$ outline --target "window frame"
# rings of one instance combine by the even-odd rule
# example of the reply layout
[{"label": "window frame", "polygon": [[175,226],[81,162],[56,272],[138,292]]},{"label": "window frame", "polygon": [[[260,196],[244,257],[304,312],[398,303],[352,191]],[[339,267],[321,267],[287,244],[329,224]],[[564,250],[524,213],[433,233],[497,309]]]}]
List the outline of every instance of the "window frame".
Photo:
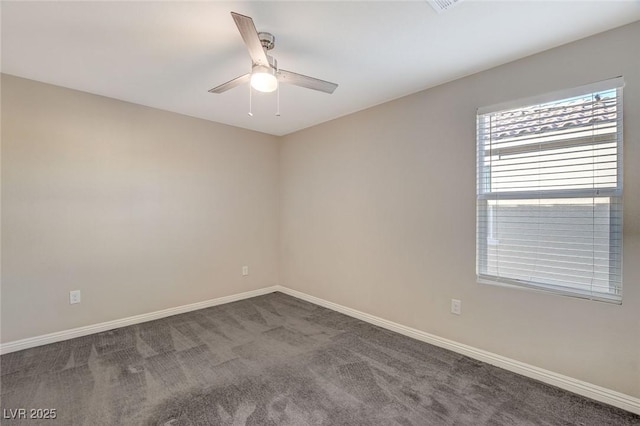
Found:
[{"label": "window frame", "polygon": [[[581,86],[479,108],[476,115],[476,268],[477,283],[532,290],[538,292],[551,293],[580,298],[622,304],[622,298],[623,204],[623,93],[624,81],[621,76],[611,79]],[[511,191],[482,191],[488,185],[486,178],[491,179],[490,173],[480,169],[492,166],[485,166],[485,144],[483,140],[482,121],[486,115],[557,102],[567,101],[572,98],[616,89],[616,112],[620,115],[616,119],[616,186],[611,188],[565,189],[543,190],[538,189]],[[494,274],[481,273],[481,261],[487,269],[489,255],[487,246],[494,245],[499,246],[499,241],[493,238],[491,229],[494,225],[489,218],[493,209],[489,208],[489,200],[545,200],[554,198],[570,199],[593,198],[592,205],[596,204],[595,198],[609,198],[609,263],[613,265],[611,258],[619,254],[619,259],[616,264],[616,268],[609,267],[609,286],[613,291],[608,293],[545,283],[537,281],[524,281]],[[594,136],[584,136],[585,140],[594,145],[607,141],[594,142]],[[562,145],[563,139],[547,141],[549,145]],[[614,218],[619,224],[619,230],[614,231]],[[619,279],[612,280],[611,273],[620,275]],[[576,139],[568,142],[575,146]],[[523,149],[516,146],[512,150]],[[480,215],[483,207],[484,215]],[[483,242],[481,236],[485,237]]]}]

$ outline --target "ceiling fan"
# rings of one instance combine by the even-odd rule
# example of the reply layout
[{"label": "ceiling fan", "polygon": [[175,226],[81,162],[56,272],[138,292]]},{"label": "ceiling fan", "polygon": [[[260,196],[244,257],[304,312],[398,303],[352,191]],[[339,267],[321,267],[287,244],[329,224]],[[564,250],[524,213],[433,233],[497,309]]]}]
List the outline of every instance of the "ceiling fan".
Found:
[{"label": "ceiling fan", "polygon": [[239,85],[249,81],[254,89],[264,92],[271,92],[277,89],[279,82],[295,85],[331,94],[338,86],[337,84],[296,73],[278,68],[276,59],[266,53],[275,47],[275,38],[271,33],[257,31],[252,18],[237,13],[230,12],[235,22],[252,59],[252,71],[209,90],[212,93],[222,93]]}]

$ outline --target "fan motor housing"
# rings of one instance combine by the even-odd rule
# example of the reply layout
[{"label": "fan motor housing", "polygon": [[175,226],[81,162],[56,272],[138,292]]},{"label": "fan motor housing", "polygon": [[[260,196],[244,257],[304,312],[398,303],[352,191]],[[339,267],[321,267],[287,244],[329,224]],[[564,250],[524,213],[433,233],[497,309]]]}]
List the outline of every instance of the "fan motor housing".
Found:
[{"label": "fan motor housing", "polygon": [[269,64],[271,68],[276,69],[278,68],[277,64],[277,60],[272,56],[271,55],[267,55],[267,57]]}]

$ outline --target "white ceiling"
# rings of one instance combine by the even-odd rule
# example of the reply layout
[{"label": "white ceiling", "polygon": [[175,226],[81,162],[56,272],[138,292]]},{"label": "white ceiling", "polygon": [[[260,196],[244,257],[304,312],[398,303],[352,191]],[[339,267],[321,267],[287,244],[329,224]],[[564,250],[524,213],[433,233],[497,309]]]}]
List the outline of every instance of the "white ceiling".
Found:
[{"label": "white ceiling", "polygon": [[[407,2],[291,2],[273,1],[251,2],[2,2],[2,72],[14,75],[275,135],[282,135],[335,118],[640,19],[640,0],[569,1],[507,1],[467,0],[438,15],[425,0]],[[281,117],[275,117],[276,95],[258,93],[253,96],[253,117],[248,116],[249,89],[246,84],[219,95],[207,93],[208,89],[250,71],[250,59],[229,11],[252,16],[258,30],[272,32],[276,37],[276,48],[270,52],[284,69],[339,83],[333,95],[281,84],[280,97]]]}]

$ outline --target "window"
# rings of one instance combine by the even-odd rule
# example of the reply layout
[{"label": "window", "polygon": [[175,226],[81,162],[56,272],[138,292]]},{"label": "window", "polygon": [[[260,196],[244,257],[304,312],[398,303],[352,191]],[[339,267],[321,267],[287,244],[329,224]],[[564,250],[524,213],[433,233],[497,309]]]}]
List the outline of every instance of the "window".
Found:
[{"label": "window", "polygon": [[477,258],[476,269],[479,282],[504,284],[546,290],[579,297],[621,303],[622,297],[622,79],[621,77],[566,91],[478,110],[477,117]]}]

